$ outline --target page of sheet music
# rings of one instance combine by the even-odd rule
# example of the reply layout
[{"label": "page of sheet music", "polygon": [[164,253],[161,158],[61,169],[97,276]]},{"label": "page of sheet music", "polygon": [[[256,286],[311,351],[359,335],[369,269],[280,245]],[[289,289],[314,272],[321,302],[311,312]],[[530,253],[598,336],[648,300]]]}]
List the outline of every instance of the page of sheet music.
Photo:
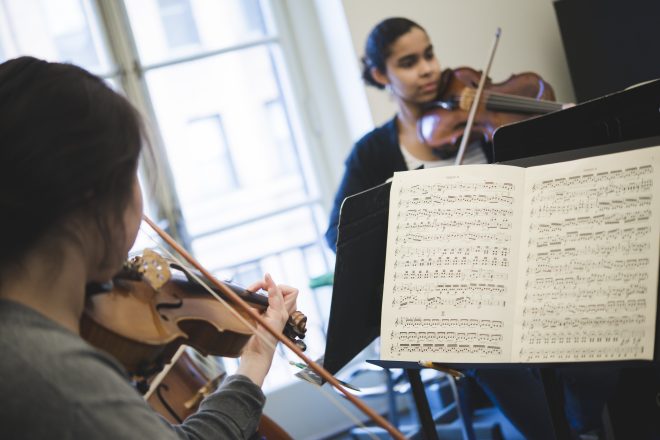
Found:
[{"label": "page of sheet music", "polygon": [[505,362],[510,360],[512,332],[514,276],[516,272],[518,240],[513,233],[520,228],[520,212],[516,212],[516,205],[522,202],[522,177],[525,169],[516,167],[484,165],[467,165],[396,173],[391,187],[381,331],[381,359],[393,360],[455,362]]},{"label": "page of sheet music", "polygon": [[523,362],[548,362],[637,359],[652,359],[657,295],[660,215],[658,191],[660,184],[660,146],[573,161],[529,168],[526,174],[526,214],[523,218],[522,252],[519,278],[522,298],[516,305],[517,332],[514,337],[513,360]]}]

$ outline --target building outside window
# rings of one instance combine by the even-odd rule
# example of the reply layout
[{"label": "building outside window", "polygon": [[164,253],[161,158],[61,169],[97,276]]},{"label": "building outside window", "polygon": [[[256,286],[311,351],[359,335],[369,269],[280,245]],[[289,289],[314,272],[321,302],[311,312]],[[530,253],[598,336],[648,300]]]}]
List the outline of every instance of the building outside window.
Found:
[{"label": "building outside window", "polygon": [[163,32],[165,36],[167,44],[172,50],[182,46],[197,45],[200,41],[192,11],[191,5],[189,0],[158,0],[158,7],[163,27]]}]

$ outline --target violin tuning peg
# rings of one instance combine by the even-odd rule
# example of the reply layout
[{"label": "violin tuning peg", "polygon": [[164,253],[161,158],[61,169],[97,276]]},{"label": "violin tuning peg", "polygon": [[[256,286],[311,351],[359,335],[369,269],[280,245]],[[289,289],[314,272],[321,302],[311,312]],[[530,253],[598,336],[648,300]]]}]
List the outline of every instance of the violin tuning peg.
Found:
[{"label": "violin tuning peg", "polygon": [[294,341],[294,342],[302,352],[306,351],[307,347],[304,341],[298,339]]}]

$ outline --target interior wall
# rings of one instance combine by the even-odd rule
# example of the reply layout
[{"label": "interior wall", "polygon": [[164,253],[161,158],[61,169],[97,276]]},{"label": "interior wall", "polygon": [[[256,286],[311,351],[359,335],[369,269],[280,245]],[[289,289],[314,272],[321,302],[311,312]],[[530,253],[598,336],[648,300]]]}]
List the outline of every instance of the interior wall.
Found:
[{"label": "interior wall", "polygon": [[[442,68],[468,66],[482,71],[487,61],[497,27],[503,29],[489,77],[495,82],[504,81],[513,73],[532,71],[541,75],[554,89],[558,101],[571,102],[575,100],[552,0],[342,0],[352,40],[356,58],[362,56],[366,37],[375,24],[388,17],[401,16],[414,20],[426,29],[430,36]],[[395,106],[386,93],[368,86],[367,96],[374,122],[378,125],[391,118],[395,111]]]}]

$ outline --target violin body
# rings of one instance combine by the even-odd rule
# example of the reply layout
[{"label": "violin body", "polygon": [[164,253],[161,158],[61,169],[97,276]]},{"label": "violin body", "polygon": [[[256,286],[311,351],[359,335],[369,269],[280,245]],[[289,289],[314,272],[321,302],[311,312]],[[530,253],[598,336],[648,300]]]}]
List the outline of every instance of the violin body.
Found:
[{"label": "violin body", "polygon": [[[152,251],[145,251],[144,256],[134,258],[114,279],[110,289],[101,289],[87,296],[85,306],[80,325],[81,336],[94,346],[110,353],[119,360],[140,387],[144,387],[148,379],[163,368],[182,344],[192,347],[202,354],[227,357],[238,357],[253,334],[252,329],[256,327],[255,319],[243,310],[232,307],[226,300],[220,301],[196,281],[191,280],[179,265],[170,263]],[[268,306],[268,297],[225,282],[224,287],[232,291],[246,301],[257,313],[264,313]],[[304,346],[302,340],[306,330],[306,317],[296,310],[291,316],[283,332],[298,344]],[[173,275],[171,271],[180,271],[186,274],[178,277]]]},{"label": "violin body", "polygon": [[[207,293],[199,294],[191,293],[180,288],[174,283],[167,283],[157,291],[142,281],[122,280],[114,283],[112,291],[94,295],[89,298],[81,322],[81,334],[89,343],[110,353],[120,361],[132,376],[145,378],[159,371],[172,357],[180,345],[185,344],[193,347],[202,353],[228,357],[239,357],[243,347],[252,335],[251,329],[222,303]],[[254,324],[253,320],[245,314],[237,311],[248,323]]]},{"label": "violin body", "polygon": [[[552,87],[533,71],[512,75],[503,82],[493,84],[490,78],[486,79],[482,98],[479,103],[470,135],[470,140],[492,141],[494,131],[500,126],[561,109],[561,104],[554,102],[555,96]],[[457,69],[447,69],[442,72],[437,98],[426,107],[417,125],[418,137],[427,145],[439,151],[441,157],[449,156],[455,153],[463,136],[474,95],[481,78],[481,72],[468,67],[462,67]]]},{"label": "violin body", "polygon": [[[173,424],[180,423],[196,411],[203,398],[213,391],[224,377],[225,373],[214,368],[196,354],[185,351],[175,362],[147,400],[151,407]],[[258,433],[269,440],[290,440],[291,436],[282,428],[266,415],[262,415],[259,424]]]}]

